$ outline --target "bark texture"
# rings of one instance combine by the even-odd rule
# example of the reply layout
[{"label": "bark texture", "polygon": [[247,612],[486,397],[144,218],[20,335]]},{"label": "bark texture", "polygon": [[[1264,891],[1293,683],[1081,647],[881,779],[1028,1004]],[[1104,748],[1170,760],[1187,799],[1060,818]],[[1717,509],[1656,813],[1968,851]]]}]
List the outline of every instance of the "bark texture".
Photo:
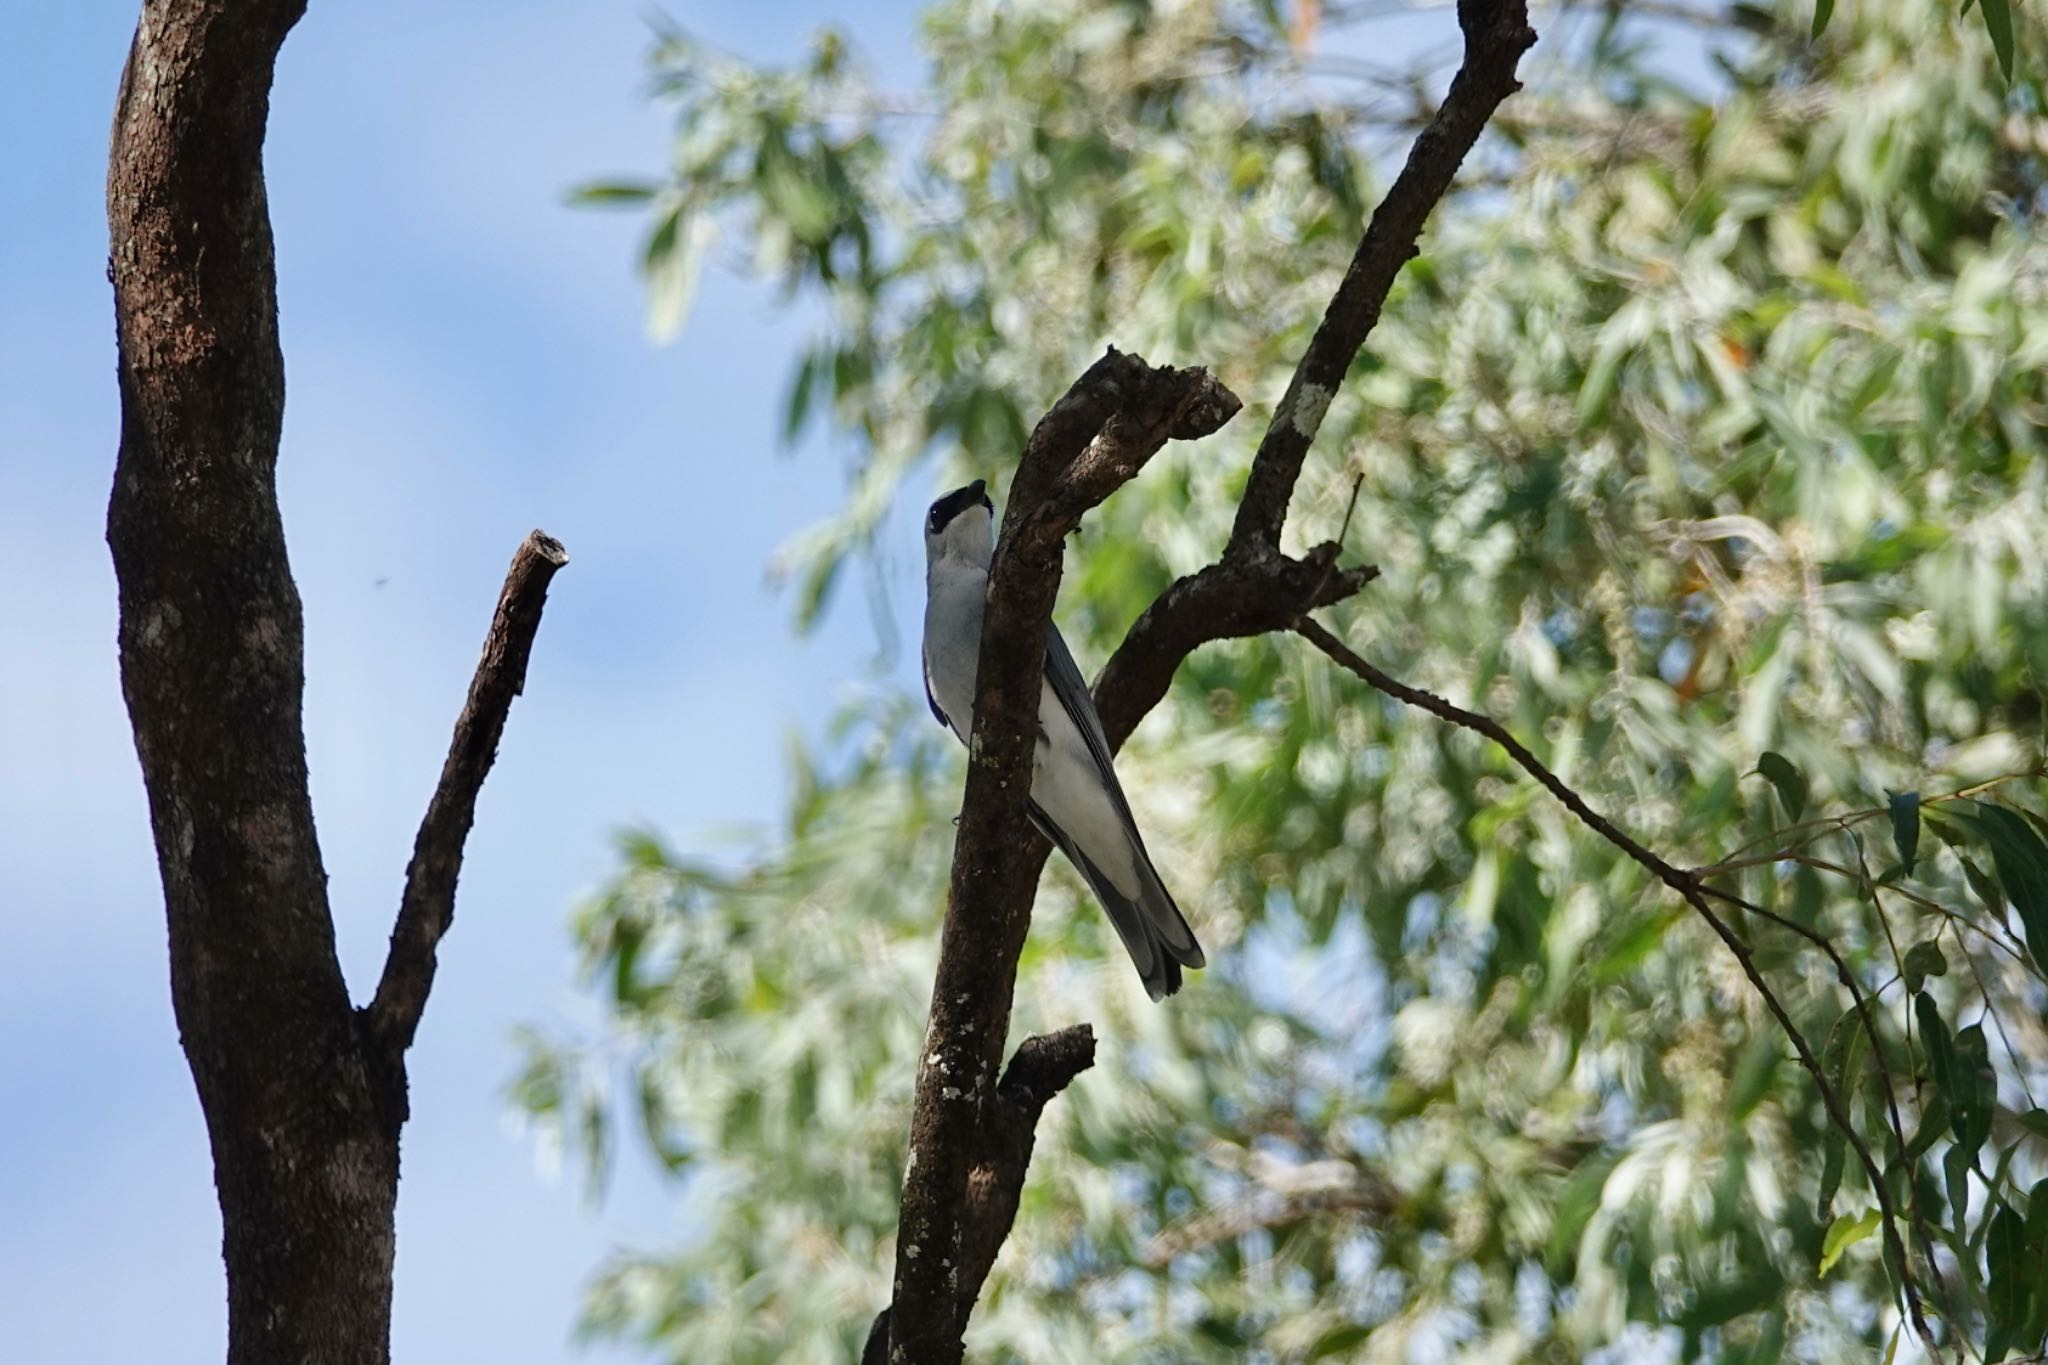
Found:
[{"label": "bark texture", "polygon": [[[276,55],[305,5],[291,0],[147,0],[120,84],[109,169],[108,202],[122,420],[107,532],[119,583],[121,676],[148,798],[165,899],[174,1011],[206,1121],[223,1224],[229,1307],[228,1359],[238,1365],[361,1365],[388,1360],[399,1130],[405,1114],[403,1052],[412,1030],[380,1036],[351,1004],[338,959],[308,787],[302,724],[303,638],[301,603],[289,568],[274,482],[284,398],[272,242],[260,159]],[[524,585],[515,661],[487,653],[480,674],[509,675],[489,743],[518,684],[546,588],[544,574]],[[463,807],[426,898],[443,902],[427,933],[445,928],[470,807]],[[480,784],[490,753],[466,768]]]}]

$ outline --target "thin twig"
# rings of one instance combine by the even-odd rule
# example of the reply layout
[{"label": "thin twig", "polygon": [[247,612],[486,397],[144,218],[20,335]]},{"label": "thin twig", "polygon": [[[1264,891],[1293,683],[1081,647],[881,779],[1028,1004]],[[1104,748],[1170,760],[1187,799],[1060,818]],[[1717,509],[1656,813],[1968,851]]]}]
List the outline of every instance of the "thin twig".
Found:
[{"label": "thin twig", "polygon": [[[1993,998],[1979,968],[1957,928],[1955,919],[1951,918],[1948,925],[1958,950],[1977,985],[1983,1002],[1984,1012],[1991,1018],[2010,1057],[2017,1063],[2022,1055],[2014,1045],[1993,1002]],[[2017,1064],[2012,1068],[2030,1108],[2040,1107],[2028,1084],[2025,1066]]]},{"label": "thin twig", "polygon": [[[2023,964],[2027,961],[2023,950],[2015,943],[2009,944],[1971,920],[1928,896],[1894,884],[1885,889],[1907,901],[1944,918],[1960,920],[1994,946]],[[1813,855],[1793,853],[1784,860],[1834,874],[1853,882],[1861,882],[1858,872],[1841,864]],[[1904,961],[1900,957],[1894,964],[1902,973]],[[1869,887],[1874,890],[1876,883],[1870,882]],[[1894,944],[1894,957],[1899,957]]]},{"label": "thin twig", "polygon": [[435,791],[419,828],[386,961],[369,1013],[370,1027],[390,1058],[402,1057],[415,1036],[435,973],[437,945],[452,922],[457,881],[479,791],[492,765],[513,699],[522,692],[528,663],[552,577],[569,559],[560,542],[536,529],[521,543],[512,561]]},{"label": "thin twig", "polygon": [[[1736,869],[1779,861],[1789,855],[1789,850],[1811,842],[1833,829],[1849,830],[1850,826],[1889,816],[1889,807],[1873,807],[1850,812],[1818,817],[1778,830],[1768,831],[1740,845],[1721,861],[1693,869],[1698,876],[1709,876]],[[2044,776],[2044,770],[2038,767],[2031,770],[2008,772],[1950,792],[1921,798],[1922,808],[1968,798],[2011,782]],[[1768,841],[1780,841],[1780,852],[1744,857],[1748,850]],[[1783,842],[1795,835],[1803,836],[1793,843]]]},{"label": "thin twig", "polygon": [[[1906,1151],[1907,1142],[1874,1011],[1855,976],[1828,936],[1735,894],[1702,884],[1703,893],[1739,907],[1785,928],[1817,945],[1832,962],[1838,979],[1849,992],[1861,1026],[1870,1044],[1881,1084],[1889,1125],[1901,1155]],[[1933,1263],[1920,1212],[1917,1185],[1909,1188],[1913,1226],[1920,1237],[1930,1267]],[[1903,961],[1898,962],[1899,980],[1903,980]]]},{"label": "thin twig", "polygon": [[1894,1224],[1896,1213],[1878,1164],[1808,1042],[1754,962],[1753,950],[1712,907],[1699,877],[1660,858],[1600,815],[1498,722],[1395,679],[1363,659],[1318,624],[1304,617],[1294,629],[1329,657],[1384,694],[1492,740],[1580,820],[1680,895],[1706,922],[1736,958],[1742,970],[1792,1044],[1821,1097],[1829,1116],[1856,1154],[1880,1206],[1882,1234],[1899,1267],[1909,1317],[1931,1356],[1941,1354],[1924,1315],[1906,1252]]}]

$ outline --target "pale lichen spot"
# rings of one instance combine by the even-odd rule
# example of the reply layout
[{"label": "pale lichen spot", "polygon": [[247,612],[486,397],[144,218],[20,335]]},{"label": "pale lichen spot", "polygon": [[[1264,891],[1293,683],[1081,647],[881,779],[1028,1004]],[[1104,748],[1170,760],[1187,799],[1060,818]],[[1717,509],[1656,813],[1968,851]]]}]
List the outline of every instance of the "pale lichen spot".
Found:
[{"label": "pale lichen spot", "polygon": [[1292,415],[1292,424],[1299,435],[1306,441],[1312,441],[1316,435],[1334,395],[1333,389],[1309,382],[1303,385],[1295,398]]}]

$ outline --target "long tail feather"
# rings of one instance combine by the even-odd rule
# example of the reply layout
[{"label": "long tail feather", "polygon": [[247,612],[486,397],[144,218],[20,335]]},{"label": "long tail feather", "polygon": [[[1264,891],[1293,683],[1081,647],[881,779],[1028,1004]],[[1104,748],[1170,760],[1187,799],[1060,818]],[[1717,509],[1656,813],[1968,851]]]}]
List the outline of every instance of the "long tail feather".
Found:
[{"label": "long tail feather", "polygon": [[1203,967],[1205,959],[1189,925],[1181,915],[1148,859],[1139,859],[1144,875],[1138,901],[1123,895],[1103,872],[1033,802],[1028,809],[1035,826],[1067,856],[1091,887],[1124,944],[1151,998],[1156,1001],[1177,992],[1183,983],[1182,966]]}]

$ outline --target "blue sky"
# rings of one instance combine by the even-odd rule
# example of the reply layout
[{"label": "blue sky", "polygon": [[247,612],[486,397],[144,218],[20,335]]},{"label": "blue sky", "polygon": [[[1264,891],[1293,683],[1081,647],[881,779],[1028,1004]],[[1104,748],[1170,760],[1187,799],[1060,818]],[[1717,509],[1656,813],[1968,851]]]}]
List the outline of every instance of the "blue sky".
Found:
[{"label": "blue sky", "polygon": [[[531,526],[557,534],[571,549],[468,847],[457,917],[412,1063],[413,1118],[405,1133],[394,1351],[397,1359],[593,1360],[569,1341],[582,1280],[609,1247],[672,1239],[674,1200],[631,1158],[601,1210],[587,1208],[573,1179],[550,1179],[504,1114],[515,1022],[578,1017],[566,926],[570,906],[609,869],[609,830],[644,821],[685,839],[731,822],[769,823],[780,806],[784,731],[817,722],[874,658],[866,612],[842,609],[815,638],[797,643],[762,568],[780,541],[835,506],[843,487],[830,451],[776,452],[780,397],[802,320],[777,311],[765,290],[712,273],[682,340],[660,349],[645,341],[632,218],[564,208],[563,190],[582,178],[660,166],[666,120],[642,98],[646,0],[450,5],[315,1],[282,56],[267,150],[289,383],[280,494],[308,626],[307,741],[343,964],[359,1000],[374,983],[416,823],[436,776],[510,552]],[[114,586],[101,526],[118,430],[102,194],[107,127],[135,4],[80,0],[21,11],[0,106],[0,534],[15,567],[0,585],[0,1096],[0,1315],[9,1359],[24,1362],[218,1362],[225,1342],[224,1285],[206,1139],[169,1008],[161,898],[116,667]],[[702,35],[752,57],[790,56],[835,5],[690,2],[670,11]],[[914,72],[911,5],[863,6],[852,25],[864,50],[890,73]]]}]

